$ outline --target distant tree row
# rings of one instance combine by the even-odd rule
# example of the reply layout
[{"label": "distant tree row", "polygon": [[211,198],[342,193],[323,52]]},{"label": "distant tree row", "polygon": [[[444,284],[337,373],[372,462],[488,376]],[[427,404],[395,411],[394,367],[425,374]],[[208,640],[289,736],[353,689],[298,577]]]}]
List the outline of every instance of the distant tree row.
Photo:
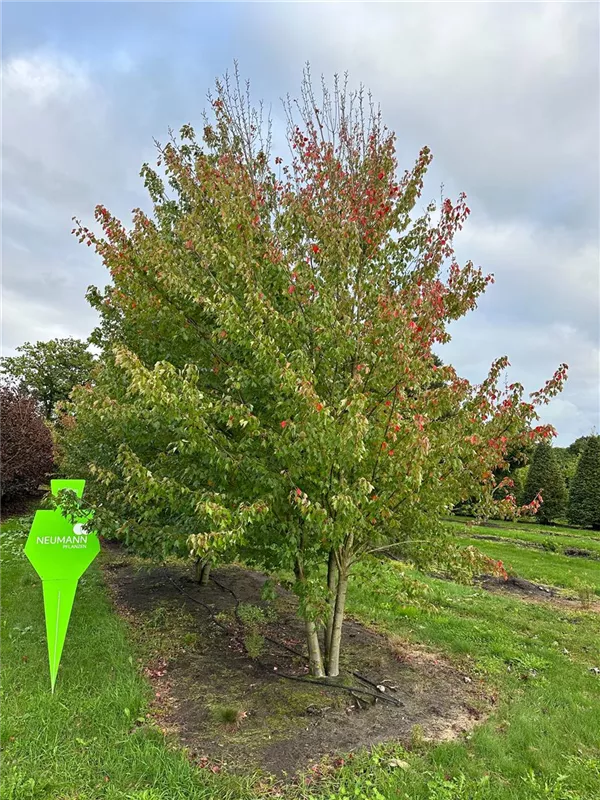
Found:
[{"label": "distant tree row", "polygon": [[567,447],[555,447],[554,452],[556,456],[565,481],[567,492],[569,491],[571,482],[574,477],[580,457],[590,437],[589,435],[579,437],[571,444]]},{"label": "distant tree row", "polygon": [[[528,503],[541,492],[543,502],[536,515],[540,522],[547,524],[566,517],[571,524],[600,530],[600,436],[591,435],[577,440],[568,448],[561,449],[553,448],[547,443],[540,443],[535,449],[520,499],[524,503]],[[565,474],[565,453],[575,457],[575,463],[569,465],[570,473],[568,479]]]},{"label": "distant tree row", "polygon": [[[535,515],[536,520],[543,524],[568,521],[572,525],[600,529],[600,437],[594,434],[580,437],[566,448],[553,447],[547,442],[518,448],[512,453],[507,454],[506,467],[494,474],[498,485],[502,484],[501,496],[515,500],[519,506],[526,506],[541,494],[542,502]],[[455,513],[470,515],[474,512],[470,498],[455,508]]]}]

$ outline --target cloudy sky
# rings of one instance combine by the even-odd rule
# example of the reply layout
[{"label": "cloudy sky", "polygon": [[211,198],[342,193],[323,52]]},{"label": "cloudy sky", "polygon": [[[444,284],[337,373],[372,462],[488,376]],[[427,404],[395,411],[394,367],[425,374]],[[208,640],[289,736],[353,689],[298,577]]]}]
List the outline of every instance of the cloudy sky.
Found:
[{"label": "cloudy sky", "polygon": [[105,285],[107,275],[96,257],[70,235],[73,214],[89,222],[99,201],[125,220],[135,206],[148,206],[138,172],[143,161],[153,159],[152,138],[164,139],[168,128],[199,120],[213,79],[239,61],[242,74],[250,79],[254,96],[270,105],[276,126],[282,117],[280,97],[297,92],[304,63],[309,59],[314,75],[348,71],[353,82],[363,82],[380,102],[388,125],[397,131],[400,168],[410,167],[421,145],[428,144],[435,155],[423,199],[439,198],[441,182],[452,197],[464,189],[473,213],[458,241],[458,255],[495,273],[496,280],[473,314],[457,323],[442,356],[468,378],[480,381],[494,357],[507,353],[512,365],[509,379],[522,381],[528,390],[537,390],[563,360],[570,365],[568,388],[543,412],[559,431],[558,445],[599,428],[599,298],[599,167],[600,163],[599,6],[595,3],[243,3],[8,3],[3,3],[3,194],[2,227],[3,295],[3,350],[6,355],[22,342],[69,335],[86,338],[96,319],[83,297],[88,284]]}]

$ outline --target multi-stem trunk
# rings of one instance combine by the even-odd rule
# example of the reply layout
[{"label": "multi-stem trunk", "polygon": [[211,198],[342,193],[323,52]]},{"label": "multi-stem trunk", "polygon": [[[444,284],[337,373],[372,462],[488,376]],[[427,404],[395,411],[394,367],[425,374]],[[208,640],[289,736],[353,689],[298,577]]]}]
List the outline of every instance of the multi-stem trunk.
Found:
[{"label": "multi-stem trunk", "polygon": [[[305,619],[305,626],[307,645],[309,660],[309,667],[311,676],[322,679],[325,675],[322,656],[319,641],[317,625],[314,620],[306,616]],[[296,560],[294,569],[297,581],[301,583],[305,582],[305,576],[302,564],[300,560]]]},{"label": "multi-stem trunk", "polygon": [[[354,536],[351,531],[347,536],[342,546],[335,554],[335,601],[330,623],[332,628],[329,634],[329,621],[326,633],[327,649],[326,672],[329,677],[337,677],[339,673],[339,665],[343,625],[349,572],[352,560]],[[329,572],[328,574],[328,589],[329,587]]]},{"label": "multi-stem trunk", "polygon": [[332,621],[331,637],[329,643],[326,668],[327,675],[331,677],[337,677],[339,674],[339,664],[342,634],[342,629],[344,617],[348,579],[348,568],[347,561],[343,560],[338,573],[337,590],[335,598],[335,606]]},{"label": "multi-stem trunk", "polygon": [[210,570],[211,566],[209,561],[198,558],[195,563],[195,581],[202,586],[206,586],[209,582]]}]

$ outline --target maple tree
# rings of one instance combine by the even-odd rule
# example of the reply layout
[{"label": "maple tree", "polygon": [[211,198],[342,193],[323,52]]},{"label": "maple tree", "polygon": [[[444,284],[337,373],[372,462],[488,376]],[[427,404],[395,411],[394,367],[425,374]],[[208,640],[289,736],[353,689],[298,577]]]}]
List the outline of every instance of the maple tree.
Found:
[{"label": "maple tree", "polygon": [[129,230],[102,205],[95,211],[102,235],[77,222],[75,234],[100,254],[112,277],[106,290],[90,289],[89,298],[102,317],[93,339],[104,353],[95,384],[77,390],[64,433],[65,469],[89,480],[85,493],[95,509],[97,523],[146,555],[192,554],[207,561],[237,555],[268,570],[293,572],[313,676],[338,675],[347,583],[356,561],[393,543],[417,563],[435,563],[452,545],[439,519],[461,500],[474,497],[482,514],[516,514],[515,497],[501,493],[494,473],[506,467],[508,449],[550,437],[551,426],[536,425],[538,406],[560,391],[567,372],[564,364],[539,392],[524,400],[522,385],[500,386],[507,359],[498,359],[481,385],[474,385],[435,358],[431,348],[449,341],[448,324],[475,308],[478,297],[493,280],[470,262],[458,264],[452,242],[470,214],[465,195],[417,210],[432,153],[424,146],[412,168],[398,175],[394,137],[368,98],[337,80],[317,104],[308,74],[298,104],[286,103],[291,160],[272,155],[269,127],[236,80],[219,82],[200,140],[188,124],[159,151],[157,170],[145,164],[141,172],[154,207],[151,217],[137,208]]}]

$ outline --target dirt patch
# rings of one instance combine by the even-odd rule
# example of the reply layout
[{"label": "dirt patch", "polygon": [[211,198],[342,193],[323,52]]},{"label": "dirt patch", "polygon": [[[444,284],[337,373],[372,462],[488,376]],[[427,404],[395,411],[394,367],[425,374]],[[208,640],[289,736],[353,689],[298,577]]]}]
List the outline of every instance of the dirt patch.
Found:
[{"label": "dirt patch", "polygon": [[[353,695],[342,687],[318,686],[303,681],[307,676],[302,627],[295,616],[296,598],[278,585],[275,599],[268,605],[261,596],[266,576],[237,566],[216,569],[208,587],[200,587],[191,580],[191,571],[176,564],[144,570],[112,546],[103,555],[105,575],[116,605],[143,638],[160,643],[146,662],[146,673],[155,687],[157,717],[164,729],[175,732],[193,760],[203,766],[237,771],[260,770],[285,778],[315,762],[387,741],[447,740],[468,731],[491,707],[481,682],[464,674],[442,657],[384,637],[349,619],[344,625],[345,673],[340,683],[357,687]],[[236,608],[260,607],[267,619],[260,630],[268,639],[257,657],[248,657],[248,629],[241,627],[235,613]],[[375,686],[386,686],[384,696],[394,700],[387,703]],[[355,677],[358,671],[366,680]]]},{"label": "dirt patch", "polygon": [[477,581],[483,588],[491,591],[500,590],[510,593],[514,593],[547,600],[558,597],[558,590],[554,588],[537,584],[516,576],[509,576],[506,580],[501,577],[491,576],[485,576],[478,577]]},{"label": "dirt patch", "polygon": [[584,604],[579,599],[572,597],[566,597],[559,588],[534,583],[519,577],[511,576],[506,580],[500,577],[492,576],[481,576],[475,580],[481,587],[489,591],[502,593],[515,594],[525,600],[535,602],[550,603],[554,605],[574,610],[600,612],[600,602],[594,599]]},{"label": "dirt patch", "polygon": [[568,547],[563,550],[564,555],[579,557],[595,560],[600,560],[600,556],[597,552],[579,548],[575,547]]}]

